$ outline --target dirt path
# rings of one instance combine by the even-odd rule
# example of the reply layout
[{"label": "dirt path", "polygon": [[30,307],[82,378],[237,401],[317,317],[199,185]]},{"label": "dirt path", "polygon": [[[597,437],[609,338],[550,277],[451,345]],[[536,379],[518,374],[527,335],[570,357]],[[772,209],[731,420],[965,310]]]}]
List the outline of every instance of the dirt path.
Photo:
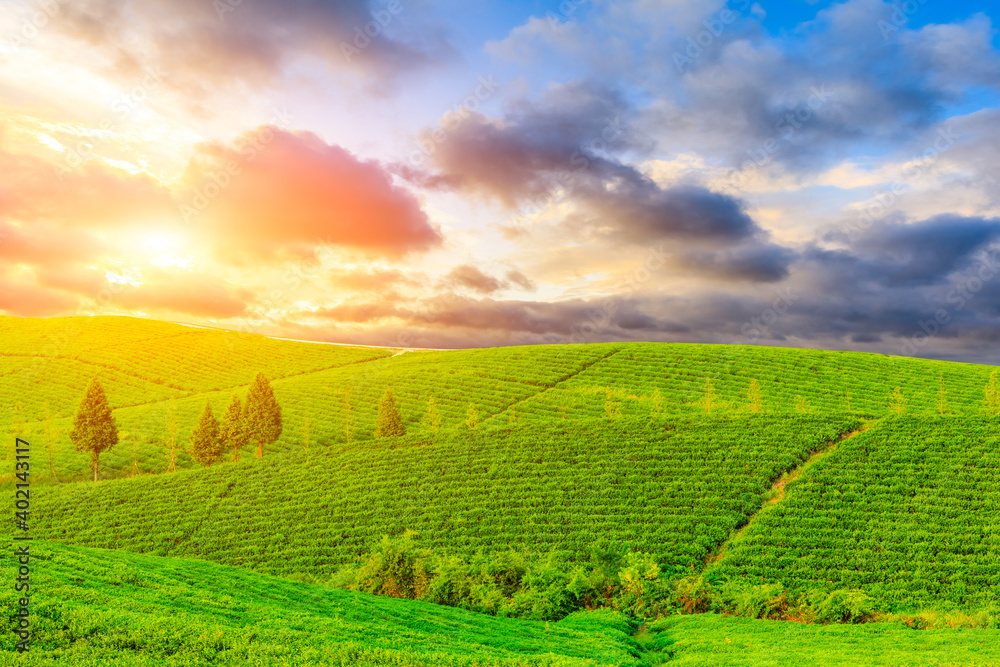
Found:
[{"label": "dirt path", "polygon": [[705,570],[725,556],[729,544],[741,537],[761,514],[767,512],[784,498],[787,484],[797,479],[819,461],[835,451],[840,443],[866,430],[867,426],[863,426],[857,430],[841,434],[839,439],[828,442],[826,446],[812,453],[804,462],[783,474],[772,485],[772,492],[762,505],[748,520],[742,527],[738,529],[712,554],[705,560]]}]

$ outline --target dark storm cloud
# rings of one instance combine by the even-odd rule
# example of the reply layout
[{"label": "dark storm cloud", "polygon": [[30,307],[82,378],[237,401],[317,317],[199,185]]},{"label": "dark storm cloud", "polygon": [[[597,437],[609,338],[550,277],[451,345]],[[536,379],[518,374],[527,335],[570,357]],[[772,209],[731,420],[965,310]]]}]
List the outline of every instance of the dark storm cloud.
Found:
[{"label": "dark storm cloud", "polygon": [[[615,155],[622,152],[642,152],[645,141],[630,129],[628,103],[613,91],[589,82],[552,87],[537,105],[523,101],[501,118],[492,120],[476,113],[461,124],[438,130],[432,161],[437,171],[420,178],[493,200],[527,214],[541,209],[557,197],[565,196],[574,207],[557,226],[566,238],[616,245],[644,246],[669,241],[676,256],[690,255],[689,264],[711,257],[699,270],[705,273],[717,268],[719,277],[773,281],[785,276],[791,255],[768,243],[768,236],[746,212],[742,201],[691,182],[662,186]],[[730,248],[728,253],[707,255],[709,249]]]}]

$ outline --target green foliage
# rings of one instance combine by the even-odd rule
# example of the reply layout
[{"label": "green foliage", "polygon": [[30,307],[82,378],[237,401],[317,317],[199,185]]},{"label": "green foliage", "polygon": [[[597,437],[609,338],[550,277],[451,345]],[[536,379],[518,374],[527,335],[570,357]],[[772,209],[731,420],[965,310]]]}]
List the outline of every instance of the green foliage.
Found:
[{"label": "green foliage", "polygon": [[882,623],[859,626],[850,625],[826,626],[768,620],[758,620],[710,614],[691,616],[669,616],[649,624],[641,642],[651,662],[658,665],[657,657],[672,667],[706,667],[718,665],[729,667],[799,667],[813,665],[828,667],[923,667],[930,665],[948,665],[952,667],[995,667],[1000,664],[1000,630],[930,630],[916,632],[898,623]]},{"label": "green foliage", "polygon": [[[734,416],[673,419],[671,431],[642,419],[574,421],[480,428],[473,432],[444,430],[434,439],[421,431],[398,438],[325,448],[177,474],[168,479],[147,477],[106,483],[81,506],[76,485],[62,485],[38,497],[37,534],[78,544],[176,556],[193,556],[279,575],[302,573],[324,580],[374,547],[382,537],[414,530],[438,551],[470,560],[480,551],[491,556],[514,549],[527,554],[546,554],[555,547],[585,560],[595,544],[608,540],[654,556],[665,577],[688,575],[688,567],[698,566],[759,508],[772,480],[806,459],[810,452],[858,425],[856,421],[739,413]],[[624,564],[617,562],[606,565],[615,578]],[[298,517],[294,529],[282,523],[290,516]],[[282,491],[276,494],[274,480],[280,475]]]},{"label": "green foliage", "polygon": [[[752,584],[778,584],[796,597],[812,590],[828,595],[837,590],[861,591],[879,609],[892,611],[934,606],[953,609],[998,603],[1000,580],[1000,549],[996,539],[1000,526],[1000,441],[992,419],[983,417],[903,417],[883,421],[839,444],[836,449],[802,474],[775,510],[760,513],[741,536],[729,544],[725,556],[707,570],[711,577]],[[864,614],[860,606],[846,620]]]},{"label": "green foliage", "polygon": [[[248,665],[279,665],[286,667],[325,665],[424,667],[440,665],[446,667],[641,667],[628,620],[613,612],[578,613],[559,623],[517,621],[419,602],[405,601],[278,579],[216,564],[70,547],[35,540],[30,549],[41,565],[31,574],[38,591],[32,597],[33,644],[27,654],[16,654],[9,620],[17,596],[10,585],[0,590],[0,606],[5,621],[0,644],[0,663],[17,667],[158,667],[166,665],[241,667]],[[15,579],[16,559],[2,559],[0,574],[6,582]]]},{"label": "green foliage", "polygon": [[118,428],[100,381],[95,379],[89,385],[77,411],[70,437],[76,451],[91,454],[95,483],[98,479],[100,454],[114,447],[118,441]]},{"label": "green foliage", "polygon": [[191,437],[190,444],[190,452],[193,459],[206,467],[217,461],[222,451],[222,441],[220,435],[220,426],[218,421],[212,413],[210,402],[206,402],[205,408]]},{"label": "green foliage", "polygon": [[748,390],[749,410],[752,412],[761,412],[763,397],[759,382],[756,378],[752,378]]},{"label": "green foliage", "polygon": [[434,433],[440,431],[442,425],[440,413],[434,396],[430,396],[427,402],[427,406],[423,421],[424,428]]},{"label": "green foliage", "polygon": [[234,394],[227,408],[220,430],[220,440],[225,448],[233,449],[232,461],[239,462],[239,450],[248,443],[248,437],[243,406],[239,396]]},{"label": "green foliage", "polygon": [[890,398],[890,410],[897,416],[904,414],[906,410],[906,400],[900,387],[895,387],[892,391]]},{"label": "green foliage", "polygon": [[985,397],[983,403],[986,414],[991,417],[1000,416],[1000,387],[998,387],[997,374],[997,370],[992,370],[988,381],[984,388]]},{"label": "green foliage", "polygon": [[387,387],[379,403],[375,429],[374,434],[374,438],[395,437],[405,435],[406,431],[403,422],[402,417],[397,406],[392,392],[391,387]]},{"label": "green foliage", "polygon": [[467,429],[474,430],[479,426],[479,414],[474,403],[470,402],[467,409],[466,418],[464,424]]},{"label": "green foliage", "polygon": [[263,373],[258,373],[248,391],[243,415],[248,441],[257,445],[256,456],[262,459],[264,446],[274,443],[280,436],[283,429],[282,412],[267,378]]}]

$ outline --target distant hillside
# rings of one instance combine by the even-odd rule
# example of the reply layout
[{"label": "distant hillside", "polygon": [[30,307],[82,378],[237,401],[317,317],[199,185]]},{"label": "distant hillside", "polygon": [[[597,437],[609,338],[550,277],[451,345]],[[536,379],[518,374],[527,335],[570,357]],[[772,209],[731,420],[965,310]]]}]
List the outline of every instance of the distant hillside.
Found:
[{"label": "distant hillside", "polygon": [[[272,449],[284,452],[370,439],[374,427],[375,405],[387,385],[392,385],[409,430],[419,431],[431,397],[435,398],[445,430],[463,427],[471,403],[480,420],[501,423],[543,423],[560,420],[750,412],[754,403],[765,414],[880,416],[891,412],[892,391],[899,386],[905,414],[981,414],[984,385],[994,367],[856,353],[745,346],[631,343],[538,346],[393,354],[393,350],[314,344],[123,317],[33,319],[2,317],[0,327],[0,430],[29,437],[37,444],[51,444],[53,472],[60,481],[87,479],[87,457],[73,451],[68,439],[72,417],[90,378],[102,378],[124,438],[102,458],[103,475],[111,477],[166,471],[165,445],[173,419],[182,450],[207,397],[220,415],[234,393],[243,393],[256,371],[268,373],[285,416],[285,432]],[[178,467],[192,467],[196,464],[182,451]],[[756,402],[749,395],[755,379],[760,393]],[[35,481],[51,481],[50,474]]]},{"label": "distant hillside", "polygon": [[680,574],[700,565],[712,551],[759,508],[771,481],[856,425],[856,421],[797,416],[689,419],[651,424],[637,420],[586,421],[488,429],[429,437],[417,435],[245,462],[196,471],[95,484],[80,483],[47,490],[37,503],[35,528],[39,536],[60,542],[174,556],[194,556],[278,575],[306,575],[323,580],[371,549],[383,535],[417,530],[425,543],[444,553],[468,557],[478,552],[501,554],[513,550],[537,555],[556,548],[584,558],[595,544],[616,542],[653,554],[667,570]]}]

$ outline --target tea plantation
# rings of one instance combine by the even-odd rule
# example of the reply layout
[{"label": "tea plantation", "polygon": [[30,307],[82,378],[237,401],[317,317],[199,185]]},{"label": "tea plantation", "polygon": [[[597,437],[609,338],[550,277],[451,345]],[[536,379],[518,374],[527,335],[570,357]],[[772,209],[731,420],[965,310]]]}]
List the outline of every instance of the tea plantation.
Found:
[{"label": "tea plantation", "polygon": [[[435,351],[316,344],[122,317],[31,319],[0,317],[0,482],[13,496],[14,434],[32,441],[31,529],[34,536],[36,642],[30,658],[0,650],[0,665],[244,665],[368,664],[427,665],[1000,665],[1000,380],[994,367],[857,353],[750,346],[620,343]],[[283,416],[283,432],[259,460],[247,446],[240,460],[201,468],[185,451],[206,400],[220,417],[234,396],[244,397],[258,371],[268,376]],[[90,481],[89,460],[68,441],[74,415],[89,382],[97,377],[107,393],[119,431],[119,443],[101,456],[101,482]],[[376,407],[390,386],[407,435],[375,439]],[[166,473],[170,446],[178,448],[177,472]],[[13,593],[3,585],[0,600],[12,614]],[[14,578],[12,559],[2,560],[6,580]]]}]

